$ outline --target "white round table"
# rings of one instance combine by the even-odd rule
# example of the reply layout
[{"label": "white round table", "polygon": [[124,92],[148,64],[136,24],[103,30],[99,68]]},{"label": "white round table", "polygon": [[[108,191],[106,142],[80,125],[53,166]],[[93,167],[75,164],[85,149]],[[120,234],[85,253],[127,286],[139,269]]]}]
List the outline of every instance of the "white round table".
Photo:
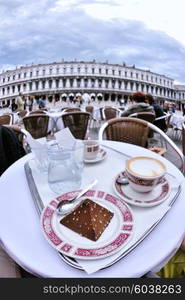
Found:
[{"label": "white round table", "polygon": [[[153,157],[157,157],[166,163],[167,171],[175,176],[179,182],[182,182],[182,191],[171,208],[160,222],[144,240],[128,254],[118,262],[110,267],[96,272],[89,275],[85,272],[74,268],[63,262],[56,251],[45,239],[41,230],[39,218],[28,185],[24,169],[24,163],[30,158],[30,154],[24,157],[12,165],[0,178],[1,201],[0,220],[0,239],[3,246],[10,256],[19,264],[28,271],[40,277],[55,277],[59,278],[63,277],[67,278],[90,277],[110,278],[114,277],[129,278],[140,277],[151,270],[155,270],[169,258],[179,246],[185,233],[184,213],[185,207],[185,203],[183,195],[185,191],[185,183],[184,178],[178,169],[165,159],[150,151],[140,147],[128,144],[108,141],[104,141],[103,144],[113,147],[131,156],[147,155]],[[84,171],[85,176],[88,181],[95,177],[99,180],[96,189],[104,190],[109,193],[114,194],[112,183],[117,173],[124,169],[124,162],[126,158],[119,153],[109,150],[105,148],[108,154],[106,158],[100,162],[95,164],[87,164]]]}]

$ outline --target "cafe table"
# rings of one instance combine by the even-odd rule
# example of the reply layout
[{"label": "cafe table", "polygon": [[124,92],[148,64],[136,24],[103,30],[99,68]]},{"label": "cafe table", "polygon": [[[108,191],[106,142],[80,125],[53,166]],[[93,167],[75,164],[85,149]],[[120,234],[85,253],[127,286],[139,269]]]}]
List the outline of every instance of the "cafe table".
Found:
[{"label": "cafe table", "polygon": [[[164,215],[154,228],[150,231],[148,235],[121,259],[115,263],[108,267],[89,274],[82,270],[71,266],[64,261],[54,247],[51,246],[45,238],[41,229],[40,220],[28,184],[25,174],[24,166],[25,162],[32,158],[32,154],[27,155],[16,162],[6,170],[0,179],[1,202],[0,219],[0,237],[1,245],[14,260],[27,271],[39,277],[50,278],[84,278],[82,277],[109,278],[115,277],[124,278],[135,278],[140,277],[150,271],[155,271],[165,264],[168,259],[173,255],[180,245],[185,233],[185,224],[184,220],[185,202],[183,196],[185,192],[185,183],[183,175],[173,164],[157,154],[141,147],[125,143],[109,141],[103,141],[102,145],[107,154],[105,158],[101,161],[94,163],[85,164],[84,171],[84,184],[91,181],[94,177],[98,179],[98,185],[94,188],[118,197],[115,193],[113,187],[113,182],[118,173],[124,169],[125,160],[129,157],[140,156],[148,156],[157,158],[164,162],[167,168],[167,172],[173,176],[173,181],[180,184],[181,190],[172,206]],[[127,204],[134,213],[135,207],[131,205]],[[138,208],[149,212],[149,207]],[[144,223],[146,219],[139,220]],[[162,208],[162,203],[157,206]]]}]

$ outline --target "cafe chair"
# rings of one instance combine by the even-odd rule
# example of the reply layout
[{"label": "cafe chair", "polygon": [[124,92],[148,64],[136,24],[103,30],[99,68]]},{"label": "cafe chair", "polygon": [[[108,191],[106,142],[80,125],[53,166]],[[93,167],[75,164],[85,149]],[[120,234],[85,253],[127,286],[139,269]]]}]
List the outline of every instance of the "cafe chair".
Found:
[{"label": "cafe chair", "polygon": [[140,112],[132,114],[128,117],[133,117],[144,120],[148,122],[154,123],[155,118],[155,114],[151,112]]},{"label": "cafe chair", "polygon": [[142,120],[140,120],[135,118],[123,117],[119,117],[121,118],[116,118],[109,120],[101,126],[100,130],[99,131],[99,140],[105,139],[115,141],[124,142],[141,146],[146,147],[148,136],[149,131],[148,124]]},{"label": "cafe chair", "polygon": [[102,112],[103,114],[103,119],[105,120],[109,120],[120,116],[121,115],[121,111],[119,109],[112,107],[104,107]]},{"label": "cafe chair", "polygon": [[39,114],[46,114],[46,112],[44,110],[40,109],[32,111],[28,114],[30,115]]},{"label": "cafe chair", "polygon": [[184,175],[185,167],[185,162],[184,157],[182,152],[172,140],[159,128],[150,122],[144,120],[140,120],[136,118],[129,118],[122,117],[124,118],[117,118],[110,120],[103,124],[99,131],[99,139],[100,141],[105,138],[110,140],[126,142],[144,147],[147,147],[148,143],[148,130],[152,130],[157,141],[158,142],[157,147],[164,148],[165,150],[163,156],[176,166]]},{"label": "cafe chair", "polygon": [[68,127],[73,135],[76,139],[82,139],[82,140],[86,138],[88,125],[90,118],[90,114],[86,112],[70,112],[72,113],[67,113],[62,115],[61,117],[63,121],[64,127]]},{"label": "cafe chair", "polygon": [[[129,116],[129,117],[133,117],[144,120],[151,123],[154,123],[155,119],[155,114],[151,112],[137,112],[139,113],[135,113]],[[148,136],[149,138],[153,137],[153,133],[152,130],[149,130],[149,136]]]},{"label": "cafe chair", "polygon": [[17,113],[20,119],[21,119],[27,115],[28,114],[27,110],[21,110],[17,111]]},{"label": "cafe chair", "polygon": [[33,138],[37,139],[42,137],[46,137],[48,134],[48,130],[49,116],[48,116],[45,114],[32,114],[34,115],[29,115],[23,118],[23,123],[26,130],[31,134]]},{"label": "cafe chair", "polygon": [[65,113],[75,112],[79,112],[82,110],[79,108],[65,108],[67,109],[63,109],[64,114]]},{"label": "cafe chair", "polygon": [[9,125],[13,123],[13,115],[11,114],[3,114],[5,115],[1,115],[0,118],[0,125]]}]

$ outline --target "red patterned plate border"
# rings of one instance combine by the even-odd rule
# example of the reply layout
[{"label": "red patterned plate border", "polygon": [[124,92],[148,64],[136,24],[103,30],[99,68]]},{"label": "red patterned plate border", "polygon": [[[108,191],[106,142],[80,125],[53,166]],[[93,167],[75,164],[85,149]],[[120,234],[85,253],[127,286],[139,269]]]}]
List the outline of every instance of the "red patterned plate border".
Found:
[{"label": "red patterned plate border", "polygon": [[[48,242],[58,251],[64,254],[77,259],[84,259],[88,260],[97,259],[103,258],[111,255],[115,253],[125,246],[132,237],[134,232],[134,217],[132,212],[129,206],[120,199],[110,194],[108,194],[103,191],[89,190],[81,199],[89,198],[94,201],[107,208],[114,212],[114,216],[117,227],[115,228],[110,228],[112,220],[111,221],[107,228],[106,237],[102,241],[104,242],[99,242],[99,240],[95,242],[89,240],[71,231],[71,230],[60,224],[61,217],[58,216],[56,212],[56,207],[60,201],[66,200],[76,195],[80,191],[73,191],[62,195],[52,200],[44,209],[41,216],[41,227],[45,237]],[[78,236],[75,242],[71,239],[71,233]],[[66,236],[65,232],[68,229],[68,233]],[[89,242],[84,243],[84,239]],[[58,226],[60,226],[60,231],[58,230]],[[105,234],[103,232],[102,236]]]},{"label": "red patterned plate border", "polygon": [[167,199],[170,193],[170,184],[168,180],[164,177],[163,180],[160,185],[159,185],[154,189],[158,189],[158,193],[155,195],[151,192],[145,193],[141,193],[133,191],[131,187],[128,186],[130,185],[123,185],[117,182],[117,180],[120,176],[124,176],[124,171],[118,174],[115,179],[113,185],[114,185],[114,189],[117,195],[123,199],[128,203],[132,205],[143,207],[151,207],[157,205],[161,203]]}]

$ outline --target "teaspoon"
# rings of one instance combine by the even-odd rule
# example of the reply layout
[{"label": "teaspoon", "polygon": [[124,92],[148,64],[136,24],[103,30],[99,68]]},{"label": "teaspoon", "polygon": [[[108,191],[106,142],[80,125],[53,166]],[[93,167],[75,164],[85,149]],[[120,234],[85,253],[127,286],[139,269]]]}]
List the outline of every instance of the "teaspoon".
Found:
[{"label": "teaspoon", "polygon": [[118,177],[116,181],[117,183],[125,185],[129,184],[128,179],[124,176],[120,176],[122,177]]},{"label": "teaspoon", "polygon": [[76,200],[77,200],[82,196],[90,189],[96,184],[97,184],[98,180],[96,179],[86,187],[80,192],[79,191],[78,195],[73,198],[68,200],[64,200],[59,203],[56,209],[58,214],[63,215],[67,214],[68,213],[74,208],[76,204]]}]

